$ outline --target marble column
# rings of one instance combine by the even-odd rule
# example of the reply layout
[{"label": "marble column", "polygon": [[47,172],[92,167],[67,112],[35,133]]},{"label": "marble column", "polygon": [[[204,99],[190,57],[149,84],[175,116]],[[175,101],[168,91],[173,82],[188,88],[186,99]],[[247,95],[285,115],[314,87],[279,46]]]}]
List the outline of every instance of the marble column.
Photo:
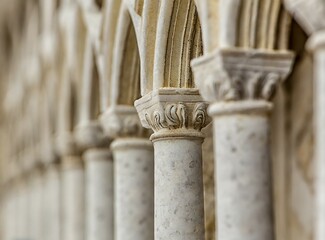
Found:
[{"label": "marble column", "polygon": [[63,214],[62,235],[62,240],[85,240],[85,180],[84,165],[82,160],[80,156],[76,155],[67,155],[62,157],[62,199]]},{"label": "marble column", "polygon": [[152,143],[146,139],[126,138],[115,140],[112,145],[112,150],[114,154],[115,165],[114,169],[115,191],[115,228],[116,240],[150,240],[154,239],[153,228],[154,208],[153,191],[154,187],[153,164],[153,150]]},{"label": "marble column", "polygon": [[44,191],[45,195],[44,197],[45,203],[45,207],[44,212],[46,221],[44,221],[44,229],[46,233],[45,238],[47,240],[57,240],[61,239],[61,209],[62,205],[61,198],[61,167],[59,163],[55,163],[53,162],[46,166],[46,170],[44,182]]},{"label": "marble column", "polygon": [[10,194],[8,206],[9,210],[8,208],[8,240],[17,238],[18,227],[17,224],[18,219],[19,215],[18,209],[17,198],[17,180],[16,178],[12,178],[10,182]]},{"label": "marble column", "polygon": [[92,148],[86,151],[84,155],[86,174],[86,200],[87,218],[86,222],[87,230],[87,240],[109,240],[114,238],[114,228],[113,230],[114,223],[113,214],[114,210],[113,206],[114,202],[113,181],[113,162],[112,155],[109,149]]},{"label": "marble column", "polygon": [[318,240],[325,239],[325,193],[324,189],[325,177],[325,130],[324,126],[325,116],[325,111],[324,107],[325,101],[325,31],[321,31],[314,33],[309,40],[308,44],[310,49],[314,51],[314,115],[315,127],[314,125],[315,133],[315,155],[314,153],[315,161],[315,196],[316,200],[315,217],[315,239]]},{"label": "marble column", "polygon": [[148,131],[142,127],[137,112],[133,106],[120,105],[109,108],[102,118],[103,124],[107,133],[115,139],[111,145],[111,148],[114,155],[114,171],[115,221],[115,240],[150,240],[154,239],[154,181],[153,170],[154,160],[152,143],[148,138]]},{"label": "marble column", "polygon": [[31,214],[30,225],[30,238],[32,239],[39,240],[44,239],[43,236],[43,208],[42,210],[43,199],[44,195],[43,194],[43,174],[44,174],[43,169],[37,166],[35,166],[35,168],[31,170],[30,176],[31,180],[30,184],[31,184],[30,188],[31,192],[30,199],[30,210]]},{"label": "marble column", "polygon": [[274,240],[271,175],[270,160],[270,130],[269,115],[272,109],[271,99],[278,85],[287,76],[291,69],[294,56],[288,52],[254,52],[239,50],[220,50],[194,61],[192,65],[197,84],[203,97],[212,103],[209,109],[209,115],[213,118],[214,130],[215,173],[217,200],[217,239],[222,240]]},{"label": "marble column", "polygon": [[202,143],[204,139],[201,129],[208,124],[208,118],[206,112],[207,105],[203,102],[196,89],[167,89],[156,89],[135,102],[135,105],[141,120],[144,127],[151,128],[154,132],[151,138],[154,145],[154,152],[155,164],[154,168],[155,188],[154,196],[155,216],[155,240],[161,240],[171,239],[176,240],[205,240],[204,223],[204,211],[202,165]]},{"label": "marble column", "polygon": [[18,231],[20,238],[28,238],[29,234],[29,223],[28,219],[29,205],[28,192],[27,175],[26,173],[22,173],[20,177],[19,196],[19,208],[18,208],[20,213],[19,222],[19,229]]},{"label": "marble column", "polygon": [[114,238],[113,211],[114,198],[113,191],[113,161],[109,146],[111,141],[105,135],[102,127],[97,120],[90,120],[86,118],[75,128],[75,137],[78,148],[83,152],[82,157],[85,164],[85,196],[86,216],[85,220],[86,236],[85,236],[87,240],[101,240],[112,239]]},{"label": "marble column", "polygon": [[[76,138],[73,132],[59,129],[58,132],[58,136],[56,140],[56,145],[55,149],[60,159],[61,177],[61,193],[60,193],[62,217],[61,224],[61,240],[85,240],[85,178],[84,163],[81,154],[81,150],[78,148]],[[69,121],[65,118],[61,125],[65,124]],[[61,117],[66,116],[62,114]],[[68,127],[62,128],[63,129]]]}]

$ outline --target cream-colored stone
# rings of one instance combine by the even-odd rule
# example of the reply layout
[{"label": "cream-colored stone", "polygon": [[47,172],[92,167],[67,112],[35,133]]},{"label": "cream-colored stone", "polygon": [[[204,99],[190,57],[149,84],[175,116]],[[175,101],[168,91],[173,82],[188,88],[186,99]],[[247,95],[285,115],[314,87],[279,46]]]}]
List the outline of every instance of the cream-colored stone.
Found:
[{"label": "cream-colored stone", "polygon": [[[214,118],[214,134],[215,140],[214,145],[216,166],[215,171],[216,181],[215,190],[217,194],[216,205],[218,239],[230,239],[234,240],[241,239],[274,239],[275,235],[272,214],[272,189],[270,163],[269,125],[268,115],[273,106],[269,101],[273,96],[278,86],[291,70],[293,57],[292,53],[273,53],[257,51],[229,50],[221,50],[194,61],[192,65],[198,86],[204,98],[213,102],[208,112]],[[247,219],[252,219],[248,223]]]},{"label": "cream-colored stone", "polygon": [[[0,239],[26,238],[62,240],[56,235],[62,226],[65,232],[83,234],[84,229],[103,229],[106,221],[97,221],[92,210],[87,217],[83,212],[88,202],[93,207],[108,201],[108,194],[100,198],[103,183],[106,187],[112,182],[105,182],[104,167],[99,163],[102,156],[94,153],[83,171],[80,166],[84,163],[80,158],[85,152],[108,151],[113,137],[116,142],[131,138],[135,141],[148,136],[140,124],[152,129],[157,165],[164,173],[182,172],[185,176],[194,175],[197,184],[203,180],[199,167],[188,170],[186,149],[200,160],[202,134],[200,129],[209,122],[206,112],[207,103],[202,100],[251,105],[261,101],[270,101],[276,87],[283,81],[291,67],[293,55],[287,49],[294,49],[299,63],[292,68],[300,70],[283,89],[284,93],[278,98],[272,130],[274,143],[273,180],[276,240],[323,239],[324,218],[322,149],[323,135],[322,85],[323,75],[323,34],[319,31],[324,28],[324,3],[320,0],[191,0],[187,1],[177,0],[156,1],[146,0],[122,0],[0,1],[0,99],[4,106],[0,106],[0,182],[0,206],[6,206],[7,211],[0,211],[8,221],[0,230]],[[157,187],[164,183],[162,190],[157,190],[157,203],[166,202],[165,208],[179,207],[175,229],[180,234],[176,239],[192,239],[185,233],[191,232],[193,224],[200,221],[198,235],[202,233],[203,188],[197,185],[193,191],[197,196],[192,195],[183,202],[179,191],[188,187],[176,182],[181,178],[168,179],[164,176],[157,178]],[[251,154],[251,160],[265,163],[268,157],[259,157],[263,149],[271,150],[270,143],[258,148],[263,142],[238,142],[240,138],[232,132],[235,118],[233,110],[228,110],[224,118],[233,119],[225,122],[218,116],[215,121],[228,127],[224,129],[216,128],[215,147],[221,146],[219,132],[227,130],[236,144],[249,147],[235,159]],[[303,74],[310,71],[311,65],[298,65],[303,57],[296,47],[304,37],[295,35],[296,20],[311,37],[307,47],[313,49],[315,68],[315,92],[311,93],[309,83],[313,82],[312,76]],[[206,238],[214,238],[210,228],[213,218],[212,162],[204,159],[205,188]],[[256,129],[251,126],[257,119],[256,115],[244,111],[239,113],[252,120],[235,122],[247,126],[243,132],[257,131],[262,137],[269,125],[256,124]],[[185,230],[182,221],[186,201],[202,210],[191,219]],[[58,178],[61,170],[53,171],[49,168],[53,164],[61,164],[65,158],[63,194],[58,193]],[[87,180],[82,184],[85,172],[90,172],[89,185],[97,197],[91,196],[84,206],[82,203]],[[63,213],[68,216],[68,228],[63,221],[58,227],[58,207],[52,199],[62,198]],[[263,202],[267,203],[270,190],[251,184],[246,192],[263,192]],[[269,212],[267,208],[249,207],[245,209],[239,204],[234,207],[240,213]],[[266,227],[254,232],[255,236],[267,234],[269,214],[256,223]],[[160,224],[158,237],[170,237],[172,229]],[[138,215],[145,215],[148,208],[139,208],[135,202],[127,208],[134,209]],[[175,189],[177,201],[171,202],[162,193]],[[117,225],[120,230],[127,226],[135,230],[140,226],[131,222]],[[211,137],[204,148],[204,156],[211,154]],[[126,149],[138,157],[144,149]],[[222,157],[216,155],[215,161],[228,164]],[[119,187],[127,180],[117,175]],[[78,160],[67,167],[66,158]],[[179,164],[177,169],[168,168],[170,162]],[[312,101],[310,96],[314,96],[315,110],[310,112]],[[220,215],[228,209],[217,209],[215,214]],[[204,54],[193,62],[193,74],[190,67],[191,60]],[[162,213],[163,207],[156,205],[156,212]],[[132,104],[137,100],[138,115]],[[106,216],[114,217],[105,206]],[[74,191],[78,195],[79,206],[75,201]],[[220,151],[227,154],[228,144]],[[42,175],[38,175],[39,166],[43,166]],[[172,213],[165,222],[174,220]],[[253,224],[255,219],[248,219],[247,224]],[[119,190],[130,191],[126,185]],[[252,176],[263,178],[255,171]],[[125,157],[120,149],[116,154]],[[220,184],[222,192],[224,185],[222,179]],[[243,190],[232,194],[245,194]],[[164,218],[159,213],[158,222]],[[73,236],[80,240],[85,236]],[[147,176],[138,174],[137,179]],[[142,239],[139,235],[130,237]],[[74,240],[70,234],[67,239]]]},{"label": "cream-colored stone", "polygon": [[79,156],[65,156],[63,159],[62,186],[62,204],[63,208],[62,229],[62,240],[85,240],[85,176],[83,164]]},{"label": "cream-colored stone", "polygon": [[324,83],[325,73],[324,69],[325,59],[325,36],[324,32],[325,26],[323,25],[323,29],[312,36],[310,44],[314,51],[314,63],[315,61],[314,70],[315,77],[314,90],[314,109],[315,115],[314,119],[315,129],[315,148],[314,152],[315,164],[315,197],[316,201],[315,208],[315,232],[314,230],[315,239],[319,240],[325,238],[325,231],[324,227],[325,221],[325,192],[322,187],[325,182],[325,168],[324,159],[325,151],[324,153],[325,133],[322,128],[322,124],[325,117],[325,113],[322,107],[325,101],[324,95],[325,87]]},{"label": "cream-colored stone", "polygon": [[62,188],[60,167],[57,163],[52,165],[48,166],[44,175],[44,198],[43,223],[44,239],[49,240],[56,240],[61,239],[61,232],[62,210],[61,212],[62,207],[61,194]]},{"label": "cream-colored stone", "polygon": [[113,217],[114,207],[113,209],[114,201],[114,193],[113,162],[112,155],[109,149],[90,149],[85,152],[84,156],[86,173],[86,214],[87,218],[85,219],[86,223],[86,240],[97,240],[114,239],[114,224]]},{"label": "cream-colored stone", "polygon": [[270,163],[268,154],[269,150],[269,133],[268,112],[270,109],[270,104],[265,102],[256,102],[242,103],[225,103],[215,104],[210,107],[210,113],[214,118],[214,133],[216,137],[215,145],[216,169],[216,183],[218,218],[218,239],[229,239],[233,240],[246,239],[274,239],[272,217]]},{"label": "cream-colored stone", "polygon": [[136,107],[143,125],[147,128],[151,128],[155,133],[150,137],[154,144],[155,162],[155,239],[205,239],[204,208],[203,194],[202,149],[203,135],[201,131],[210,121],[206,112],[207,105],[203,102],[196,89],[160,89],[151,92],[135,102]]},{"label": "cream-colored stone", "polygon": [[113,142],[111,147],[114,154],[114,170],[115,192],[115,240],[149,240],[154,239],[154,170],[153,148],[152,144],[148,139],[134,138],[119,138]]}]

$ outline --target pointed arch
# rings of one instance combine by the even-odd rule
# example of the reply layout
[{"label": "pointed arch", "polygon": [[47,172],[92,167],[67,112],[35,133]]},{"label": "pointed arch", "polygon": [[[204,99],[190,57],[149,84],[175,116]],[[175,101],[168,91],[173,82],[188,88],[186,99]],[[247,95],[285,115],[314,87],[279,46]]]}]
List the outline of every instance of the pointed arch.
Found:
[{"label": "pointed arch", "polygon": [[202,38],[203,42],[204,52],[210,52],[217,48],[219,45],[219,27],[218,23],[220,19],[219,14],[219,10],[220,0],[195,0],[197,7],[200,20],[202,29]]},{"label": "pointed arch", "polygon": [[153,83],[152,78],[153,80],[154,64],[154,58],[156,47],[155,42],[156,44],[156,39],[157,27],[159,11],[160,1],[155,1],[145,0],[143,7],[142,24],[143,28],[142,29],[140,54],[141,56],[141,95],[145,95],[153,89]]},{"label": "pointed arch", "polygon": [[110,92],[111,96],[110,103],[111,106],[120,105],[124,105],[133,106],[134,101],[140,97],[140,62],[139,43],[135,27],[132,20],[130,13],[125,5],[123,5],[120,10],[115,41],[112,65],[113,65],[113,71],[110,79],[111,83],[111,87]]},{"label": "pointed arch", "polygon": [[101,112],[105,112],[110,104],[110,93],[111,83],[110,79],[112,74],[113,66],[113,60],[115,43],[115,39],[117,28],[121,4],[122,1],[118,0],[106,0],[105,10],[104,23],[104,28],[103,32],[104,32],[103,40],[104,44],[103,43],[104,49],[103,48],[104,57],[103,61],[104,69],[103,76],[100,81],[101,95]]},{"label": "pointed arch", "polygon": [[196,6],[193,0],[189,1],[173,0],[166,1],[162,1],[160,6],[156,42],[156,49],[154,63],[154,76],[153,89],[157,89],[162,87],[183,88],[191,88],[195,87],[190,66],[191,59],[198,57],[203,54],[201,27]]},{"label": "pointed arch", "polygon": [[265,1],[248,0],[250,1],[242,1],[238,15],[238,23],[236,43],[237,47],[244,48],[252,48],[270,50],[280,50],[288,48],[288,44],[289,28],[291,19],[285,10],[280,0]]},{"label": "pointed arch", "polygon": [[82,72],[84,60],[85,49],[87,30],[83,15],[81,6],[77,5],[71,5],[64,14],[60,20],[60,29],[63,42],[61,47],[65,50],[62,53],[62,69],[60,87],[59,85],[60,93],[59,106],[58,113],[59,117],[58,122],[58,127],[59,141],[58,141],[60,152],[68,150],[71,150],[71,144],[74,144],[72,134],[75,127],[80,122],[80,110],[82,78]]},{"label": "pointed arch", "polygon": [[281,0],[220,0],[219,7],[219,42],[218,47],[223,48],[227,48],[236,47],[246,49],[275,50],[287,50],[288,46],[289,30],[291,22],[291,19],[284,7]]},{"label": "pointed arch", "polygon": [[80,120],[79,124],[82,125],[88,124],[90,122],[96,120],[100,113],[100,109],[99,104],[100,106],[99,79],[99,75],[98,68],[96,60],[96,56],[93,44],[89,35],[86,41],[86,45],[84,57],[83,69],[82,84],[81,89],[80,112]]}]

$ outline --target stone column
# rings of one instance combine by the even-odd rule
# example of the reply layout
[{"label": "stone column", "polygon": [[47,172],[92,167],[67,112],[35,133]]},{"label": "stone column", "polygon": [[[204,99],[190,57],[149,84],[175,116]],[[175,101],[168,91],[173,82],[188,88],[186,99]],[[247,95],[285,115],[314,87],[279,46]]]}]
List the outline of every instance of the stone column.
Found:
[{"label": "stone column", "polygon": [[[72,132],[64,130],[58,130],[58,136],[56,140],[56,152],[59,154],[61,167],[61,207],[62,214],[61,235],[61,240],[85,240],[85,180],[84,163],[81,157],[80,149],[78,148],[75,137]],[[65,118],[64,125],[68,122]]]},{"label": "stone column", "polygon": [[30,190],[31,190],[30,201],[30,226],[31,230],[30,231],[30,238],[32,239],[39,240],[44,239],[43,236],[43,211],[42,207],[43,201],[43,197],[44,197],[42,193],[44,188],[43,187],[44,182],[43,181],[43,169],[38,166],[35,166],[34,169],[31,169],[30,178],[31,180],[30,185],[31,183]]},{"label": "stone column", "polygon": [[76,143],[83,153],[83,158],[85,165],[85,169],[86,177],[85,181],[86,187],[86,238],[88,240],[105,240],[114,238],[113,221],[113,205],[114,201],[113,188],[113,164],[112,155],[109,149],[110,141],[104,134],[103,130],[99,122],[94,120],[85,120],[76,128],[75,135]]},{"label": "stone column", "polygon": [[113,177],[113,162],[112,155],[109,149],[92,148],[86,151],[84,156],[86,171],[86,195],[87,217],[86,223],[87,229],[87,240],[109,240],[114,238],[114,232],[113,228],[114,224],[113,215],[114,210],[113,205],[114,201],[113,184],[114,186]]},{"label": "stone column", "polygon": [[10,182],[10,193],[9,204],[9,208],[8,217],[9,215],[8,222],[8,240],[17,238],[17,236],[18,228],[17,223],[19,215],[18,209],[17,198],[17,190],[18,192],[17,185],[17,180],[16,178],[12,178]]},{"label": "stone column", "polygon": [[207,105],[202,100],[196,89],[165,89],[155,90],[134,103],[144,127],[153,129],[154,133],[151,137],[154,145],[154,152],[155,164],[154,168],[155,184],[154,200],[155,212],[155,240],[161,240],[171,239],[176,240],[204,240],[204,211],[203,188],[202,165],[202,150],[201,145],[204,139],[201,129],[207,125],[208,121],[206,110]]},{"label": "stone column", "polygon": [[314,51],[314,74],[315,78],[314,83],[314,115],[315,123],[314,127],[315,131],[315,155],[314,153],[315,161],[315,173],[316,177],[315,182],[315,196],[316,200],[315,217],[315,239],[318,240],[325,239],[325,193],[324,189],[325,177],[325,130],[324,126],[325,116],[325,111],[324,107],[325,101],[325,31],[320,31],[311,36],[309,43],[309,48]]},{"label": "stone column", "polygon": [[45,236],[44,236],[46,240],[57,240],[61,239],[61,204],[62,206],[61,197],[61,167],[59,163],[55,163],[53,162],[46,166],[46,170],[44,182],[44,189],[45,197],[44,195],[45,205],[45,210],[44,208],[45,215],[45,219],[44,226]]},{"label": "stone column", "polygon": [[271,99],[279,83],[288,75],[292,66],[293,55],[287,52],[281,53],[273,52],[255,52],[236,50],[221,50],[194,61],[192,65],[196,80],[203,97],[213,103],[209,108],[209,114],[213,117],[214,131],[215,171],[217,203],[217,240],[274,240],[271,176],[270,161],[270,147],[269,136],[270,130],[269,115],[272,109]]},{"label": "stone column", "polygon": [[148,131],[142,127],[137,112],[133,106],[121,106],[115,106],[109,109],[104,116],[106,131],[112,135],[115,139],[111,146],[114,156],[114,173],[115,195],[115,240],[154,240],[154,172],[153,168],[154,164],[153,147],[151,142],[148,138]]},{"label": "stone column", "polygon": [[62,162],[63,166],[62,173],[62,205],[63,209],[62,240],[85,240],[85,180],[84,167],[83,162],[80,156],[76,155],[67,155],[62,157]]},{"label": "stone column", "polygon": [[19,190],[19,204],[18,209],[20,213],[20,216],[18,221],[19,227],[18,233],[20,238],[28,238],[29,234],[29,225],[28,216],[29,208],[28,189],[27,178],[27,174],[26,172],[22,172],[20,177]]}]

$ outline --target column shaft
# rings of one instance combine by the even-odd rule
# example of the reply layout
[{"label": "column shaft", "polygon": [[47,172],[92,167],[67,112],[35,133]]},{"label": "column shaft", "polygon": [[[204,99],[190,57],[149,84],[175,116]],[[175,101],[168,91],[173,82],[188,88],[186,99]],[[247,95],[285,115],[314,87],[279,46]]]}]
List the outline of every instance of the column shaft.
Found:
[{"label": "column shaft", "polygon": [[204,211],[202,165],[202,138],[184,138],[163,138],[154,140],[155,158],[155,240],[165,240],[169,239],[178,240],[204,240]]},{"label": "column shaft", "polygon": [[113,214],[114,210],[113,206],[114,202],[113,187],[113,162],[111,152],[107,149],[90,149],[85,152],[84,157],[86,165],[86,197],[87,219],[86,223],[87,235],[87,240],[113,240],[114,236],[114,231],[113,227],[114,225]]},{"label": "column shaft", "polygon": [[56,240],[61,239],[61,183],[61,179],[60,168],[57,164],[53,164],[48,167],[46,171],[45,186],[45,208],[44,210],[46,219],[44,222],[45,226],[44,229],[46,232],[45,239],[50,240]]},{"label": "column shaft", "polygon": [[85,183],[85,177],[83,165],[81,158],[78,156],[64,156],[63,159],[63,170],[62,174],[63,180],[63,190],[62,195],[63,203],[63,227],[62,231],[63,236],[63,240],[84,240],[85,236],[84,234],[85,226]]},{"label": "column shaft", "polygon": [[114,169],[115,185],[115,222],[116,240],[150,240],[154,239],[154,179],[153,172],[154,164],[152,143],[148,140],[145,139],[129,138],[115,140],[112,144],[112,148],[114,155],[115,165]]},{"label": "column shaft", "polygon": [[315,51],[315,105],[315,150],[316,179],[315,183],[316,187],[315,194],[316,192],[316,209],[315,213],[316,221],[315,220],[316,227],[316,231],[315,236],[317,240],[321,240],[325,238],[325,193],[324,189],[325,177],[325,130],[324,126],[325,116],[325,111],[324,107],[325,101],[325,49],[324,44]]},{"label": "column shaft", "polygon": [[42,220],[43,211],[42,207],[43,201],[43,180],[42,176],[43,174],[40,169],[36,169],[35,172],[31,173],[31,185],[30,206],[31,209],[30,214],[31,214],[30,225],[31,230],[30,233],[31,234],[30,238],[36,240],[43,240],[43,218]]},{"label": "column shaft", "polygon": [[247,104],[244,102],[217,104],[212,105],[210,109],[211,116],[214,116],[214,132],[215,140],[214,142],[216,167],[215,171],[216,175],[216,181],[218,228],[218,240],[273,240],[273,234],[272,209],[271,197],[272,191],[271,187],[269,146],[269,126],[268,111],[272,107],[266,102],[250,102]]}]

